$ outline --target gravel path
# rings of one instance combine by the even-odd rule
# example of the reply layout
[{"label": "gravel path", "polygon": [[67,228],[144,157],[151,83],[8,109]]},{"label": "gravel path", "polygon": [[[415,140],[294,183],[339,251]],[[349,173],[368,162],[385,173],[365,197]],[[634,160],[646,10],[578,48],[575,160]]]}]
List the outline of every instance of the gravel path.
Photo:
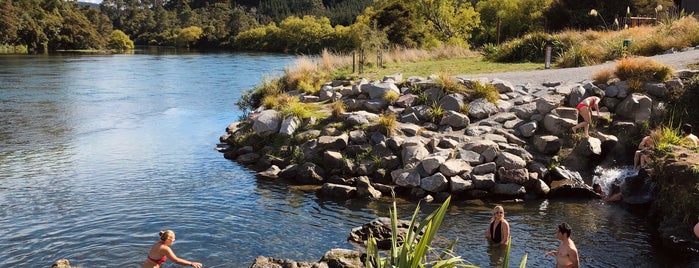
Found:
[{"label": "gravel path", "polygon": [[[551,82],[576,83],[591,80],[592,74],[601,69],[613,68],[616,62],[608,62],[603,64],[583,67],[527,71],[503,72],[498,73],[476,74],[459,75],[458,77],[465,78],[473,78],[486,77],[490,79],[497,78],[504,80],[509,81],[515,85],[523,85],[527,84],[540,85],[545,82]],[[659,55],[650,57],[657,61],[671,66],[677,70],[686,69],[688,65],[699,63],[699,49],[695,49],[689,51],[670,54]]]}]

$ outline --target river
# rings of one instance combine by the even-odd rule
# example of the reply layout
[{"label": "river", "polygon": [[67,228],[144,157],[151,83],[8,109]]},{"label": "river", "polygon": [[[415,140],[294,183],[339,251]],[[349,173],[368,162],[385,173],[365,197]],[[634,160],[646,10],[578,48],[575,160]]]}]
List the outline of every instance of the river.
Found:
[{"label": "river", "polygon": [[[214,148],[225,127],[242,115],[235,104],[244,90],[250,88],[267,76],[277,75],[295,58],[285,55],[210,53],[169,53],[140,51],[129,55],[0,55],[0,234],[0,267],[50,267],[56,259],[67,258],[72,264],[87,267],[136,267],[142,263],[159,230],[172,228],[178,236],[173,247],[178,256],[203,263],[205,267],[248,267],[257,255],[316,262],[330,248],[353,248],[346,240],[350,230],[378,216],[387,216],[391,200],[371,201],[337,201],[321,199],[311,192],[271,180],[257,179],[250,170],[223,158]],[[597,200],[534,200],[523,202],[503,202],[513,235],[512,258],[517,264],[526,251],[529,267],[553,266],[553,258],[544,258],[544,252],[556,248],[555,226],[565,221],[573,227],[572,238],[577,244],[584,267],[641,267],[690,266],[694,263],[659,250],[642,211]],[[471,202],[453,202],[439,234],[449,239],[459,239],[455,252],[470,263],[484,267],[498,266],[497,251],[488,246],[483,237],[494,203]],[[415,203],[399,202],[399,215],[405,219],[413,213]],[[431,212],[437,205],[423,204],[421,215]],[[169,260],[164,267],[178,267]]]}]

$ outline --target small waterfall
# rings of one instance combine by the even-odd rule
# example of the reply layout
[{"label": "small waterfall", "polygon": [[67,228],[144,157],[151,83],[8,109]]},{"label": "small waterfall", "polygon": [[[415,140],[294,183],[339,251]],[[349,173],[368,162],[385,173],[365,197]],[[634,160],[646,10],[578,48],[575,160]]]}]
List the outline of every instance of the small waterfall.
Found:
[{"label": "small waterfall", "polygon": [[624,202],[631,204],[643,204],[651,202],[655,199],[657,189],[656,184],[645,171],[636,170],[631,166],[623,166],[607,168],[598,167],[595,169],[592,184],[599,183],[605,193],[609,194],[612,185],[616,185],[620,187]]}]

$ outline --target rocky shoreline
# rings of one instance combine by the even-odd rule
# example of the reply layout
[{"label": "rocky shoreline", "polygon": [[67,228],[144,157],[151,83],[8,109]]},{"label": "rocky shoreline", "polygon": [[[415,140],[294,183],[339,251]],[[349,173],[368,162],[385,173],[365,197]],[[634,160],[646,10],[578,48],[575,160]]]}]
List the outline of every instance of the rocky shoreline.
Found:
[{"label": "rocky shoreline", "polygon": [[[279,111],[260,107],[242,121],[232,123],[221,137],[219,149],[226,157],[258,172],[258,176],[267,179],[280,179],[292,184],[318,185],[317,195],[340,199],[359,198],[379,198],[396,194],[412,200],[440,201],[449,196],[456,200],[477,199],[600,198],[581,177],[595,166],[629,164],[636,146],[632,140],[640,135],[644,123],[663,114],[667,95],[683,87],[683,80],[699,74],[699,70],[685,70],[675,72],[674,77],[667,82],[645,82],[642,93],[631,93],[628,82],[615,79],[602,83],[595,83],[590,80],[577,83],[552,81],[536,85],[516,85],[501,79],[454,77],[458,83],[470,89],[482,86],[496,88],[499,98],[493,102],[466,92],[445,92],[437,76],[404,78],[399,74],[388,76],[379,81],[335,81],[326,83],[316,96],[296,92],[286,92],[304,103],[317,103],[328,106],[334,101],[342,101],[347,110],[321,122],[316,118],[282,117]],[[599,91],[604,92],[601,115],[593,118],[597,124],[589,137],[571,133],[571,127],[578,123],[578,111],[573,107],[583,99]],[[345,252],[338,254],[334,248],[318,263],[302,263],[259,256],[251,267],[266,267],[271,263],[287,267],[356,267],[327,265],[330,256],[350,256],[360,258],[361,253]],[[679,230],[669,231],[666,226],[661,236],[665,246],[691,252],[699,247],[695,238],[677,239]],[[387,114],[395,115],[397,128],[391,132],[377,122]],[[388,101],[384,96],[396,93],[400,96],[394,101]],[[642,184],[649,181],[647,176],[635,176]],[[638,203],[648,203],[654,200],[646,198]]]}]

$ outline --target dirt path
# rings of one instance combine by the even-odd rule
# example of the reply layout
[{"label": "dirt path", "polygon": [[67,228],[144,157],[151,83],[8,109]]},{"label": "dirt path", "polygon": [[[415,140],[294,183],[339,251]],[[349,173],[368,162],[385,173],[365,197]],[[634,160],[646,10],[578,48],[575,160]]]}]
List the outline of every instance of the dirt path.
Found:
[{"label": "dirt path", "polygon": [[[480,74],[475,74],[459,75],[459,77],[470,78],[486,77],[490,79],[497,78],[509,81],[515,85],[522,85],[526,84],[539,85],[545,82],[561,82],[576,83],[591,80],[592,74],[601,69],[612,68],[615,66],[616,62],[608,62],[603,64],[598,65],[574,68],[553,69],[545,70],[525,71],[507,72]],[[657,61],[671,66],[677,70],[682,69],[686,69],[688,65],[699,63],[699,49],[695,49],[690,51],[671,54],[658,55],[651,57]]]}]

